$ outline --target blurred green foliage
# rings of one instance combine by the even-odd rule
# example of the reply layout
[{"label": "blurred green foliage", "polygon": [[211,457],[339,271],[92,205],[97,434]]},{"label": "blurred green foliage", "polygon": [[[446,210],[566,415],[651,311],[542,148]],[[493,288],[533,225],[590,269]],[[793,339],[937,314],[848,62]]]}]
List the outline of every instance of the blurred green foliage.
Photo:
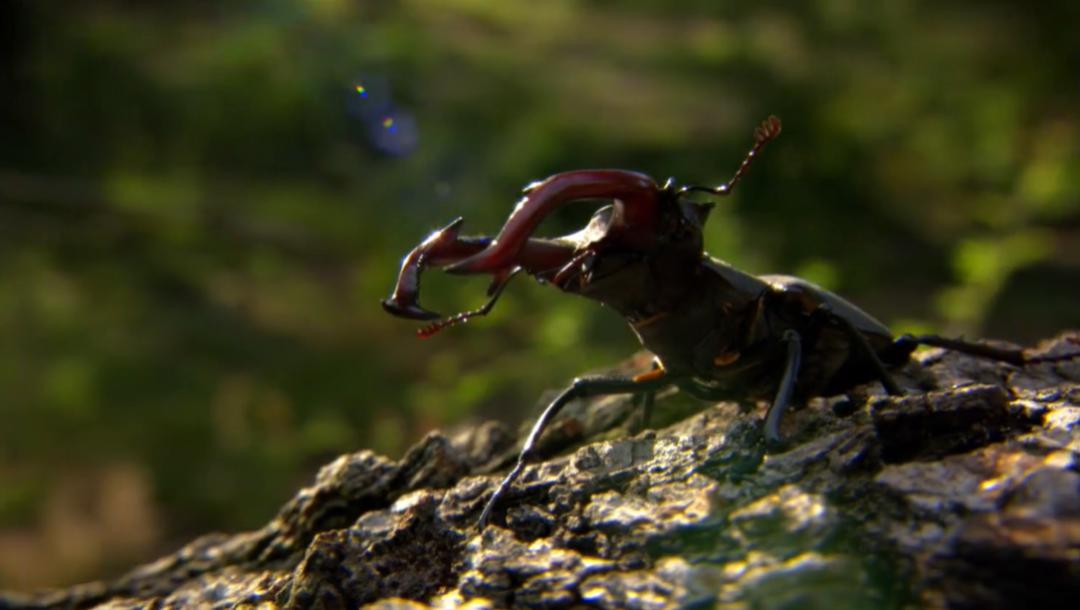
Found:
[{"label": "blurred green foliage", "polygon": [[[494,232],[526,183],[559,170],[618,166],[686,182],[719,183],[732,173],[758,121],[775,112],[786,127],[733,197],[714,212],[707,235],[710,252],[753,272],[796,272],[838,290],[900,329],[925,328],[1028,340],[1080,322],[1080,116],[1079,4],[1066,0],[1037,3],[820,0],[814,3],[669,1],[293,0],[134,3],[15,0],[0,7],[0,585],[25,586],[91,577],[206,530],[256,527],[328,456],[365,447],[394,454],[426,431],[476,417],[525,417],[543,390],[634,352],[633,338],[610,313],[527,282],[516,282],[490,318],[419,343],[407,323],[384,316],[377,302],[391,287],[400,257],[429,231],[463,214],[468,232]],[[428,305],[456,312],[482,302],[484,281],[432,276],[424,284]],[[588,215],[569,209],[544,226],[549,234],[575,229]],[[153,531],[122,544],[114,520]]]}]

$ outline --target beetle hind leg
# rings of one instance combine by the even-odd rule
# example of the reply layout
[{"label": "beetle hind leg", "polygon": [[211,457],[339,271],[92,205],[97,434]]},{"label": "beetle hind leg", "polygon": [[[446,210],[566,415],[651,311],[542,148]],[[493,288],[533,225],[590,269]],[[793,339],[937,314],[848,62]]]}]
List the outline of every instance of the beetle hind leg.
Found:
[{"label": "beetle hind leg", "polygon": [[[830,325],[837,327],[846,335],[850,348],[851,356],[863,363],[870,373],[881,382],[887,394],[892,395],[902,395],[903,391],[886,368],[886,362],[893,364],[896,359],[890,354],[884,355],[877,353],[865,335],[848,318],[837,314],[829,305],[820,305],[811,316],[816,317],[819,324]],[[898,361],[902,362],[907,359],[907,355],[915,346],[911,346]],[[895,347],[895,343],[887,347],[890,351]]]},{"label": "beetle hind leg", "polygon": [[896,339],[895,344],[910,348],[910,352],[920,345],[942,348],[971,355],[1006,362],[1018,366],[1022,366],[1027,362],[1022,349],[998,347],[980,343],[971,342],[959,339],[954,339],[933,335],[904,335]]},{"label": "beetle hind leg", "polygon": [[1080,357],[1080,351],[1053,356],[1028,357],[1022,348],[1015,348],[1003,347],[934,335],[924,335],[918,336],[904,335],[896,339],[894,345],[901,345],[908,349],[908,354],[920,345],[942,348],[974,356],[1005,362],[1017,366],[1021,366],[1069,360]]},{"label": "beetle hind leg", "polygon": [[[657,390],[649,390],[635,394],[634,399],[634,406],[640,408],[638,419],[632,422],[629,428],[631,432],[635,434],[649,428],[656,396]],[[651,370],[649,372],[638,375],[632,379],[636,382],[642,382],[663,377],[666,373],[659,359],[654,359]]]}]

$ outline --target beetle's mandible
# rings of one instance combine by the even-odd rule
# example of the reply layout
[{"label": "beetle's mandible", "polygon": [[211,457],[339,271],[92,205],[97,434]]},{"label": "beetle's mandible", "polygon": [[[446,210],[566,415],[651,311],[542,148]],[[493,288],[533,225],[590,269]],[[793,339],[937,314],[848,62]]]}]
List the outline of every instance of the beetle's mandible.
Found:
[{"label": "beetle's mandible", "polygon": [[[616,393],[652,393],[671,385],[705,400],[739,397],[772,399],[764,421],[764,436],[769,443],[779,443],[781,416],[792,401],[839,394],[859,384],[879,380],[889,394],[902,393],[888,371],[905,363],[918,344],[933,345],[1021,365],[1034,362],[1021,351],[932,336],[894,336],[885,325],[843,298],[802,279],[781,275],[752,276],[704,253],[702,230],[712,205],[693,200],[688,193],[728,196],[764,146],[781,133],[781,121],[772,115],[755,130],[753,145],[730,180],[717,187],[677,186],[671,179],[661,186],[647,175],[624,170],[587,170],[564,172],[530,185],[496,237],[461,237],[461,217],[431,235],[405,256],[393,294],[382,303],[387,312],[400,317],[435,321],[417,331],[421,338],[489,311],[511,278],[523,271],[552,287],[601,302],[623,316],[644,347],[655,355],[656,369],[633,377],[579,377],[550,403],[534,425],[514,466],[487,503],[480,518],[481,528],[533,455],[540,435],[564,405],[577,398]],[[418,305],[420,277],[428,266],[459,274],[491,274],[490,298],[482,308],[443,319]],[[569,235],[548,239],[531,236],[543,219],[562,205],[599,200],[611,202],[597,211],[584,229]]]}]

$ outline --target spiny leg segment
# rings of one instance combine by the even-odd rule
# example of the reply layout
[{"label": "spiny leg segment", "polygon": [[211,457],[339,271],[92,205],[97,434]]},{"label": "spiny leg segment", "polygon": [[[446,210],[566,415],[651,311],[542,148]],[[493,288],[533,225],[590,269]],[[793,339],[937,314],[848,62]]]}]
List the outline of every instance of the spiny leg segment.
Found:
[{"label": "spiny leg segment", "polygon": [[493,510],[499,501],[508,491],[528,463],[534,456],[536,445],[541,435],[561,409],[574,399],[603,395],[650,392],[654,392],[670,385],[673,381],[663,374],[645,374],[636,377],[606,376],[586,377],[575,379],[572,384],[555,398],[545,409],[530,431],[515,465],[508,475],[501,482],[485,506],[479,520],[481,530],[489,521]]}]

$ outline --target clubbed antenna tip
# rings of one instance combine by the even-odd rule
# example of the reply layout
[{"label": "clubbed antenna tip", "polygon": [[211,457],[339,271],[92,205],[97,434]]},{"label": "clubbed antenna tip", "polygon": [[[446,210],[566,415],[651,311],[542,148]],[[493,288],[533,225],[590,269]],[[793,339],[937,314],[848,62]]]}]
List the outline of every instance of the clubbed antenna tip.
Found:
[{"label": "clubbed antenna tip", "polygon": [[766,119],[755,129],[754,136],[756,144],[762,145],[776,138],[782,132],[782,124],[780,119],[774,115],[771,115]]}]

